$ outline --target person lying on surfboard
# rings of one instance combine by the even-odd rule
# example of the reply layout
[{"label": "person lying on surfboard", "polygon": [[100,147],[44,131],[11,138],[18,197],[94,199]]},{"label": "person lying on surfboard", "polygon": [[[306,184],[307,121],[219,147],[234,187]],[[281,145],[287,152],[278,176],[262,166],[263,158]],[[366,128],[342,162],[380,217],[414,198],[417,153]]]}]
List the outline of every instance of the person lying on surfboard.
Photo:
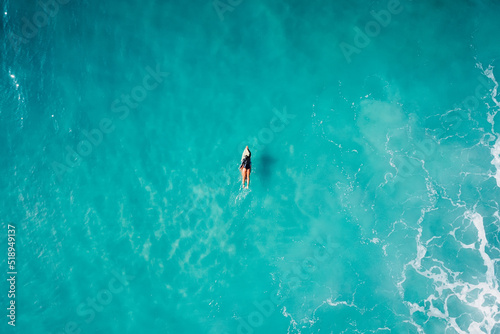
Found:
[{"label": "person lying on surfboard", "polygon": [[247,185],[246,187],[248,190],[250,180],[251,166],[251,153],[249,150],[248,146],[246,146],[241,159],[240,171],[242,176],[242,186],[245,187],[245,180],[247,181]]}]

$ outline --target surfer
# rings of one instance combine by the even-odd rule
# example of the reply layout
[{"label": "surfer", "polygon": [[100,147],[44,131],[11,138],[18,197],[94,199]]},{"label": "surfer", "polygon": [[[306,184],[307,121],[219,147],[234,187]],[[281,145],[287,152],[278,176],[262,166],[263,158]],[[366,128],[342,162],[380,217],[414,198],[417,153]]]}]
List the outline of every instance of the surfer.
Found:
[{"label": "surfer", "polygon": [[251,153],[249,150],[248,146],[246,146],[241,159],[241,164],[239,169],[240,169],[242,177],[242,186],[245,187],[245,180],[247,181],[247,185],[246,187],[248,190],[250,180],[251,166]]}]

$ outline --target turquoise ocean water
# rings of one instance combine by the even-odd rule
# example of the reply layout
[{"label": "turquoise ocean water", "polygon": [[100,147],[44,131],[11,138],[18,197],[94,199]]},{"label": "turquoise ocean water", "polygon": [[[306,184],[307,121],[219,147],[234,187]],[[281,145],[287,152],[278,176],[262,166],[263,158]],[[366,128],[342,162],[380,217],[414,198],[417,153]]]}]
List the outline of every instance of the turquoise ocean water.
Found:
[{"label": "turquoise ocean water", "polygon": [[[204,333],[209,334],[302,333],[500,333],[499,253],[500,143],[498,86],[500,45],[498,41],[500,2],[491,0],[257,1],[235,0],[177,2],[165,0],[125,1],[46,1],[5,0],[1,3],[0,156],[1,234],[0,333]],[[7,228],[8,223],[16,228],[16,327],[8,324]],[[240,190],[239,161],[245,144],[253,152],[250,190]]]}]

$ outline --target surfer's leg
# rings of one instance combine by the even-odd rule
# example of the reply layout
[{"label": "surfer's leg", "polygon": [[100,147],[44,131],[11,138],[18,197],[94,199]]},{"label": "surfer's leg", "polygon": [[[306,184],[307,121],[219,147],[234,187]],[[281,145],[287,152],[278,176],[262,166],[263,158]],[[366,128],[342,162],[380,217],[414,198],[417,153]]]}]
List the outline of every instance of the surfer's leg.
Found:
[{"label": "surfer's leg", "polygon": [[246,175],[246,169],[242,167],[241,166],[240,170],[242,177],[242,186],[244,186]]},{"label": "surfer's leg", "polygon": [[247,187],[248,189],[250,181],[250,177],[251,169],[247,169],[246,171]]}]

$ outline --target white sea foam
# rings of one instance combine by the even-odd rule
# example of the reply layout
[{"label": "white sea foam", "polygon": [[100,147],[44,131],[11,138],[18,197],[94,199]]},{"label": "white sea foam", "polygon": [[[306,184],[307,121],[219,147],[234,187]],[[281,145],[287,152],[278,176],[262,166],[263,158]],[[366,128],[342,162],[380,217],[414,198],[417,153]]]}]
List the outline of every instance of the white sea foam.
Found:
[{"label": "white sea foam", "polygon": [[500,186],[500,138],[494,130],[495,121],[495,117],[498,112],[498,108],[500,108],[500,103],[497,99],[498,89],[499,85],[494,75],[493,71],[494,67],[490,65],[485,70],[482,65],[479,63],[476,65],[480,68],[484,75],[494,83],[494,87],[491,91],[490,96],[495,106],[488,106],[488,111],[487,120],[491,125],[493,135],[497,137],[497,139],[493,147],[491,147],[491,153],[493,157],[491,164],[496,168],[496,172],[493,176],[496,180],[498,188]]},{"label": "white sea foam", "polygon": [[500,187],[500,137],[498,137],[494,145],[491,149],[491,153],[493,157],[492,161],[491,162],[494,167],[495,165],[496,170],[495,174],[493,176],[495,177],[497,184],[498,187]]},{"label": "white sea foam", "polygon": [[301,333],[299,329],[297,329],[297,323],[293,318],[291,314],[287,312],[286,307],[285,305],[282,310],[282,314],[286,317],[288,317],[292,320],[290,320],[290,324],[287,333],[289,334],[291,329],[293,329],[295,333],[301,334],[299,333]]},{"label": "white sea foam", "polygon": [[487,69],[483,69],[482,65],[479,64],[481,69],[483,72],[483,74],[487,76],[494,83],[494,87],[491,92],[491,97],[493,101],[497,107],[500,107],[500,103],[496,98],[498,91],[499,84],[498,83],[495,78],[493,71],[494,67],[490,65],[489,65]]},{"label": "white sea foam", "polygon": [[[477,231],[477,241],[472,244],[465,244],[458,240],[464,249],[478,250],[486,268],[485,280],[477,282],[468,282],[460,278],[461,273],[455,272],[446,267],[444,263],[436,259],[431,259],[437,264],[427,268],[421,264],[426,246],[429,246],[432,239],[424,243],[421,239],[420,228],[417,238],[417,256],[405,266],[403,273],[403,279],[398,285],[400,292],[403,292],[403,284],[406,280],[406,270],[408,266],[414,267],[415,272],[433,281],[434,293],[427,297],[423,303],[418,304],[411,302],[405,301],[412,315],[416,312],[420,312],[428,316],[444,319],[447,323],[447,328],[452,328],[459,333],[491,333],[500,315],[499,307],[500,303],[500,294],[494,265],[497,260],[490,257],[486,251],[488,245],[482,216],[476,212],[466,211],[463,215],[463,220],[472,223]],[[466,330],[460,327],[456,320],[460,317],[451,317],[448,303],[452,295],[456,297],[463,306],[474,308],[481,314],[481,319],[472,317],[471,322]],[[436,302],[443,302],[444,313],[436,306]],[[455,228],[450,234],[455,238]]]}]

